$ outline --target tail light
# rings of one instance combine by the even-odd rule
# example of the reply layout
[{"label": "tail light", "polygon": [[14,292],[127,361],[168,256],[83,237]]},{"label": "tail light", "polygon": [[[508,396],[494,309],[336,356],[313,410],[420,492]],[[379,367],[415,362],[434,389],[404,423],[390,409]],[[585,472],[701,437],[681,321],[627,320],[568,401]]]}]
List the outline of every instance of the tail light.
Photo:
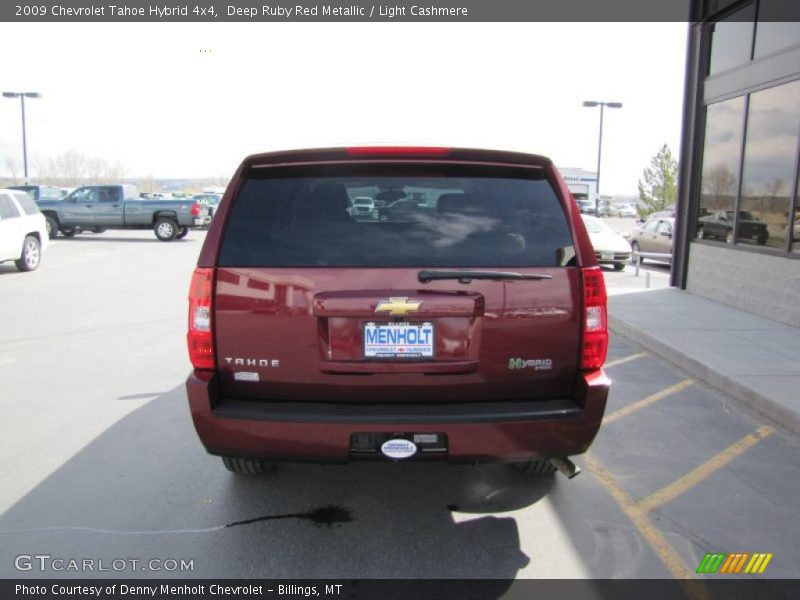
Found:
[{"label": "tail light", "polygon": [[212,311],[213,268],[196,268],[191,279],[189,298],[189,308],[187,341],[190,359],[195,369],[215,369],[215,362],[213,332],[211,319]]},{"label": "tail light", "polygon": [[196,217],[200,214],[200,204],[196,203],[194,203],[191,208],[191,214]]},{"label": "tail light", "polygon": [[582,268],[583,285],[585,308],[585,319],[583,325],[583,345],[581,355],[580,368],[586,370],[597,369],[601,368],[605,361],[608,347],[607,315],[607,297],[603,274],[600,267]]}]

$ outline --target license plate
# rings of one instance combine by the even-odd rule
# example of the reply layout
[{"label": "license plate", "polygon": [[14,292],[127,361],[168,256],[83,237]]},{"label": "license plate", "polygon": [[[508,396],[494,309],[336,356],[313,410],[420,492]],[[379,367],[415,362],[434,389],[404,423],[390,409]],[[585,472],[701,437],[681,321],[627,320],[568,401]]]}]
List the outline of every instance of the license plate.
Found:
[{"label": "license plate", "polygon": [[601,259],[604,260],[613,260],[614,256],[614,254],[609,252],[605,252],[601,253]]},{"label": "license plate", "polygon": [[430,323],[378,323],[370,322],[365,324],[364,331],[364,358],[434,358],[434,325]]}]

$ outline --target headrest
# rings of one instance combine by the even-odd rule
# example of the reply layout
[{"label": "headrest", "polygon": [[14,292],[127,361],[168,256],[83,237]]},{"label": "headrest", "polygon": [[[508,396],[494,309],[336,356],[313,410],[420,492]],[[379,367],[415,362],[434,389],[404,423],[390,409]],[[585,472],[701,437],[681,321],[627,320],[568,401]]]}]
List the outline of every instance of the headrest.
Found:
[{"label": "headrest", "polygon": [[302,218],[323,222],[351,220],[346,210],[349,206],[349,199],[346,189],[343,184],[324,183],[316,186],[306,200],[300,204],[298,212]]}]

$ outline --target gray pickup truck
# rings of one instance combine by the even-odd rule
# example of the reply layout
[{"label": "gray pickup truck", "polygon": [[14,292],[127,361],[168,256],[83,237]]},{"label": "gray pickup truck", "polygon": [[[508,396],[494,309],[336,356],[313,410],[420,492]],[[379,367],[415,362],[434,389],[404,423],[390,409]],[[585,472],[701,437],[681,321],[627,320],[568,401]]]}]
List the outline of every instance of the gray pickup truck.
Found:
[{"label": "gray pickup truck", "polygon": [[78,188],[60,200],[39,201],[39,208],[46,218],[48,235],[52,239],[56,237],[59,231],[66,237],[71,237],[80,231],[91,231],[99,234],[108,229],[153,229],[158,240],[169,241],[185,237],[190,227],[206,227],[210,219],[206,208],[195,202],[185,199],[157,200],[141,200],[135,186],[124,184],[114,185],[91,185]]}]

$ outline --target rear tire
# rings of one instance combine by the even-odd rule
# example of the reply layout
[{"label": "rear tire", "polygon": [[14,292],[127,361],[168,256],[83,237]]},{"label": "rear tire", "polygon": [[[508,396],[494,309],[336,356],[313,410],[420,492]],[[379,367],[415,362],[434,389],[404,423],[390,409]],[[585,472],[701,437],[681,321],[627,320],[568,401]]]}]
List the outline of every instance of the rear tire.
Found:
[{"label": "rear tire", "polygon": [[517,463],[512,463],[512,468],[518,472],[533,475],[545,475],[553,473],[556,471],[556,467],[547,459],[537,459],[532,461]]},{"label": "rear tire", "polygon": [[157,238],[161,241],[172,241],[178,234],[178,226],[175,220],[167,217],[159,217],[154,224],[154,232]]},{"label": "rear tire", "polygon": [[35,236],[29,235],[25,237],[20,258],[15,261],[15,264],[19,270],[27,272],[36,270],[41,262],[41,246],[39,241]]},{"label": "rear tire", "polygon": [[57,237],[59,229],[57,220],[53,217],[48,215],[44,218],[46,218],[46,229],[49,239],[54,239]]},{"label": "rear tire", "polygon": [[62,234],[66,237],[70,238],[75,236],[77,232],[76,227],[67,226],[66,227],[62,227],[60,230]]},{"label": "rear tire", "polygon": [[[635,265],[637,261],[636,256],[637,253],[640,252],[640,248],[638,244],[639,243],[633,242],[631,245],[632,250],[631,259],[631,263]],[[639,258],[641,264],[645,263],[643,258]]]},{"label": "rear tire", "polygon": [[625,264],[623,263],[614,263],[613,266],[614,270],[617,271],[621,271],[625,269]]},{"label": "rear tire", "polygon": [[189,229],[188,227],[181,227],[178,233],[175,237],[175,239],[182,239],[186,237],[188,235]]},{"label": "rear tire", "polygon": [[238,475],[261,475],[269,472],[274,469],[274,463],[259,459],[249,458],[222,457],[223,464],[227,470]]},{"label": "rear tire", "polygon": [[705,238],[705,232],[703,228],[701,226],[697,231],[697,238],[702,240],[703,239]]},{"label": "rear tire", "polygon": [[92,233],[96,234],[100,234],[106,231],[106,228],[104,227],[93,227],[91,230]]}]

